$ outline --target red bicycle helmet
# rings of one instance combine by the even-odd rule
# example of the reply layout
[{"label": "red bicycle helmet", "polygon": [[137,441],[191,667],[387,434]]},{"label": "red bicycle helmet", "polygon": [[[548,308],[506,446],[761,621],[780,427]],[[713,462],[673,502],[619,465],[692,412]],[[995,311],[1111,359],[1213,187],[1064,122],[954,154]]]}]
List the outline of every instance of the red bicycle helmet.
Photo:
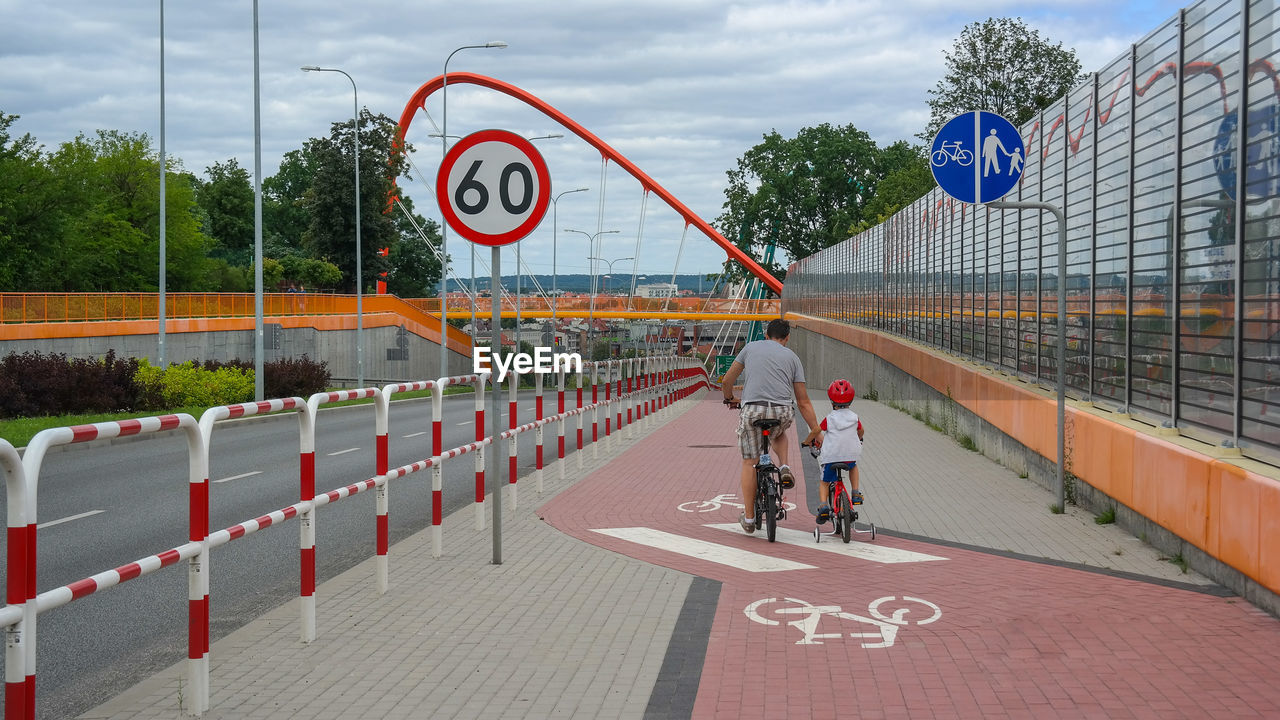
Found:
[{"label": "red bicycle helmet", "polygon": [[851,403],[855,396],[855,392],[853,387],[847,380],[839,379],[830,384],[827,393],[830,400],[835,404],[843,405]]}]

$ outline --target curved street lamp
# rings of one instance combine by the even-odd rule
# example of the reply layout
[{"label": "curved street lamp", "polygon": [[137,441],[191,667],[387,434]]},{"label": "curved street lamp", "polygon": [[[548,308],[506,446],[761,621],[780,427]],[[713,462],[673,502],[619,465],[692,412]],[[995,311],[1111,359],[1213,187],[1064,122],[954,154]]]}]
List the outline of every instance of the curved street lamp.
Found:
[{"label": "curved street lamp", "polygon": [[[440,377],[448,376],[447,363],[447,269],[448,264],[447,243],[447,231],[448,225],[447,221],[441,223],[441,248],[442,268],[440,286],[441,304]],[[500,41],[491,41],[484,44],[462,46],[454,50],[447,56],[442,73],[442,115],[441,138],[443,151],[442,158],[448,151],[447,114],[447,69],[452,56],[465,49],[507,48],[507,43]],[[473,318],[475,298],[474,289],[474,262],[473,260],[472,275],[473,295],[472,293]],[[474,345],[474,319],[473,319],[472,340]]]},{"label": "curved street lamp", "polygon": [[558,298],[557,249],[558,245],[557,228],[557,215],[558,201],[563,195],[589,191],[585,186],[571,190],[564,191],[554,196],[552,200],[553,204],[553,295],[552,318],[553,332],[558,332],[557,320]]},{"label": "curved street lamp", "polygon": [[363,332],[362,297],[363,291],[361,221],[360,202],[360,181],[359,158],[360,149],[359,132],[358,93],[355,81],[347,72],[336,68],[327,68],[312,65],[300,67],[303,72],[335,72],[344,75],[351,83],[353,90],[354,125],[355,205],[356,265],[355,271],[356,279],[357,319],[357,387],[364,387],[363,352]]}]

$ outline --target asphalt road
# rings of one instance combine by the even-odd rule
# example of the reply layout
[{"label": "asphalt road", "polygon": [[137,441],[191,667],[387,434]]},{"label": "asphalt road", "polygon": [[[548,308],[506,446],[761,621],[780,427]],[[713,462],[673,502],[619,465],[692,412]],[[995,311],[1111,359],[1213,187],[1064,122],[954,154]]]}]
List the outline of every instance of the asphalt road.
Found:
[{"label": "asphalt road", "polygon": [[[169,432],[164,437],[101,447],[72,448],[46,456],[39,485],[38,588],[45,591],[186,543],[188,495],[186,445],[181,433]],[[73,718],[187,655],[187,563],[180,563],[42,614],[38,621],[37,718]],[[215,531],[292,504],[299,499],[299,434],[297,417],[290,413],[263,419],[221,422],[213,432],[210,453],[211,529]],[[211,635],[214,641],[297,595],[299,527],[295,518],[213,550],[210,574]],[[373,406],[321,409],[316,428],[316,490],[321,493],[373,476],[375,465]],[[317,510],[317,583],[325,581],[375,554],[375,492],[367,491]],[[405,465],[431,456],[430,399],[392,402],[389,429],[390,468]],[[395,480],[389,487],[389,525],[392,544],[430,525],[430,470]],[[474,440],[474,396],[446,396],[443,431],[446,449]],[[471,457],[446,463],[444,478],[444,515],[474,501],[474,471]],[[519,467],[522,475],[535,466],[534,434],[519,437]],[[532,393],[521,393],[519,423],[534,420]],[[556,436],[553,424],[545,436],[544,462],[554,461]],[[507,480],[506,443],[500,445],[500,478]],[[573,448],[576,422],[566,424],[566,448]],[[546,392],[544,413],[555,412],[555,391]],[[393,547],[391,554],[391,580],[396,572]]]}]

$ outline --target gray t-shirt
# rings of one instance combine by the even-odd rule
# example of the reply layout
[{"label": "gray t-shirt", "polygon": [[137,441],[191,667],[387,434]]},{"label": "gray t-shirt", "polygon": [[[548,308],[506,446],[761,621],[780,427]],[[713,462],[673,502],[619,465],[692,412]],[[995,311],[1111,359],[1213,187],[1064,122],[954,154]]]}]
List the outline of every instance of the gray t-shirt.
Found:
[{"label": "gray t-shirt", "polygon": [[741,402],[767,402],[790,406],[795,401],[793,383],[805,381],[802,365],[797,355],[787,347],[773,340],[767,339],[750,342],[745,346],[735,360],[744,366],[746,372]]}]

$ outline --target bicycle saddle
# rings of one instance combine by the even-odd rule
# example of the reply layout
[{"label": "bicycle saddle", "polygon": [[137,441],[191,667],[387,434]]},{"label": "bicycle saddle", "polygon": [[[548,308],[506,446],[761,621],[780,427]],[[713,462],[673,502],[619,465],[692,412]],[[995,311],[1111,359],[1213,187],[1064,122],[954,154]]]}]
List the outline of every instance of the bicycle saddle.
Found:
[{"label": "bicycle saddle", "polygon": [[765,418],[761,418],[753,421],[753,426],[767,430],[771,430],[781,425],[781,421],[777,419]]},{"label": "bicycle saddle", "polygon": [[848,463],[841,462],[831,464],[831,466],[834,470],[841,471],[847,471],[851,469]]}]

